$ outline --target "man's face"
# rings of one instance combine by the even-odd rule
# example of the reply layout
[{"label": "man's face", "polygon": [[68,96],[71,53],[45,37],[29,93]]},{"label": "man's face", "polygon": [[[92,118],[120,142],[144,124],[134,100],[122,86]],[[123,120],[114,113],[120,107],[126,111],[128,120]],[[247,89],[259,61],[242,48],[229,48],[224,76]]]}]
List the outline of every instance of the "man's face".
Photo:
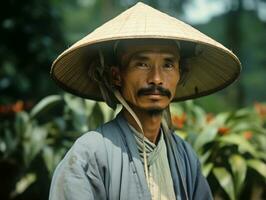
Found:
[{"label": "man's face", "polygon": [[125,100],[132,106],[133,110],[138,109],[148,111],[161,111],[168,106],[175,95],[177,84],[180,78],[179,69],[179,53],[177,45],[174,43],[155,43],[155,44],[150,43],[148,44],[132,43],[122,46],[118,54],[121,65],[120,69],[116,68],[117,72],[113,73],[116,77],[114,83],[120,87],[120,91]]}]

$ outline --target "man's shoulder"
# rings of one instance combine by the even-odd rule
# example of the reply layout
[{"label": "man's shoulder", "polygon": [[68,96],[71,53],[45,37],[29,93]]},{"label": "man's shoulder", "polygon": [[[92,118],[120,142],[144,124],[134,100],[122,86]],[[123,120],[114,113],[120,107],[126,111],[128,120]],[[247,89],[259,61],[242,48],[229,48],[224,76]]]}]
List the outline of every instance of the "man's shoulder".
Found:
[{"label": "man's shoulder", "polygon": [[102,134],[96,131],[90,131],[85,133],[76,140],[69,151],[73,154],[75,154],[79,157],[83,157],[84,158],[89,156],[87,155],[93,155],[102,152],[104,145]]},{"label": "man's shoulder", "polygon": [[96,150],[105,146],[111,141],[116,138],[119,131],[118,126],[116,122],[116,119],[114,119],[101,125],[97,128],[94,130],[89,131],[85,133],[76,140],[73,146],[74,149],[83,149]]},{"label": "man's shoulder", "polygon": [[95,129],[95,132],[98,132],[101,133],[104,137],[105,133],[106,132],[113,132],[113,130],[118,128],[118,117],[115,118],[101,125]]},{"label": "man's shoulder", "polygon": [[88,131],[78,138],[76,142],[80,143],[93,141],[97,141],[102,140],[106,135],[108,131],[109,135],[113,133],[116,128],[117,130],[117,122],[116,124],[117,119],[116,118],[102,124],[96,128]]},{"label": "man's shoulder", "polygon": [[197,158],[197,156],[194,150],[191,145],[192,144],[190,144],[186,141],[180,137],[174,132],[172,134],[173,136],[175,145],[180,154],[194,160],[198,159]]},{"label": "man's shoulder", "polygon": [[176,134],[177,133],[173,131],[172,134],[172,136],[176,145],[177,145],[177,147],[187,148],[187,146],[190,146],[185,140]]}]

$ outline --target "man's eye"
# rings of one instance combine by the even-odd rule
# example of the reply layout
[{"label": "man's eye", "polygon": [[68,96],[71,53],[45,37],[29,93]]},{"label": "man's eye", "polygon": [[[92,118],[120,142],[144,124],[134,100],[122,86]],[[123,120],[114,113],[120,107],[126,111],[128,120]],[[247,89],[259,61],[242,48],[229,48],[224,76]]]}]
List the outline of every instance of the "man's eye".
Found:
[{"label": "man's eye", "polygon": [[138,62],[140,63],[136,63],[136,66],[140,68],[149,68],[149,65],[146,63]]},{"label": "man's eye", "polygon": [[169,69],[170,69],[174,68],[174,64],[170,63],[165,63],[164,66],[164,68]]}]

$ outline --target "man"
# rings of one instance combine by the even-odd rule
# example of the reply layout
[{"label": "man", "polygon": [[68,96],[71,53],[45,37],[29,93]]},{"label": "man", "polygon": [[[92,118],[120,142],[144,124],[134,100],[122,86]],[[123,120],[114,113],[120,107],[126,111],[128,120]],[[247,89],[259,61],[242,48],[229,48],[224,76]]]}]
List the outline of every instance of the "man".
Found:
[{"label": "man", "polygon": [[54,63],[51,72],[58,84],[68,91],[82,97],[97,100],[105,100],[110,107],[115,108],[118,103],[122,104],[122,110],[115,119],[93,131],[88,132],[78,139],[57,168],[54,174],[50,192],[50,199],[130,199],[167,199],[204,200],[213,199],[206,180],[201,174],[199,161],[190,146],[171,131],[171,123],[169,109],[170,102],[194,98],[209,94],[225,87],[234,81],[240,73],[240,63],[236,56],[223,46],[188,25],[154,9],[142,3],[138,3],[76,43],[60,55]]}]

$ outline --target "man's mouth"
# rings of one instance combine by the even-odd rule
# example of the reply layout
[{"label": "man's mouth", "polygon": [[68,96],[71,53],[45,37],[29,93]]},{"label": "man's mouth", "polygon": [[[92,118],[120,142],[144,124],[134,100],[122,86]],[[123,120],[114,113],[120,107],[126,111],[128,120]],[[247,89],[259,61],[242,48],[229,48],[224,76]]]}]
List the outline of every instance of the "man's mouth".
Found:
[{"label": "man's mouth", "polygon": [[160,86],[152,85],[150,86],[145,88],[141,88],[138,92],[138,96],[154,95],[155,96],[167,96],[169,99],[171,96],[171,92],[169,90],[162,87]]},{"label": "man's mouth", "polygon": [[166,96],[166,95],[158,91],[152,91],[148,92],[143,92],[142,95],[155,95],[162,96]]}]

